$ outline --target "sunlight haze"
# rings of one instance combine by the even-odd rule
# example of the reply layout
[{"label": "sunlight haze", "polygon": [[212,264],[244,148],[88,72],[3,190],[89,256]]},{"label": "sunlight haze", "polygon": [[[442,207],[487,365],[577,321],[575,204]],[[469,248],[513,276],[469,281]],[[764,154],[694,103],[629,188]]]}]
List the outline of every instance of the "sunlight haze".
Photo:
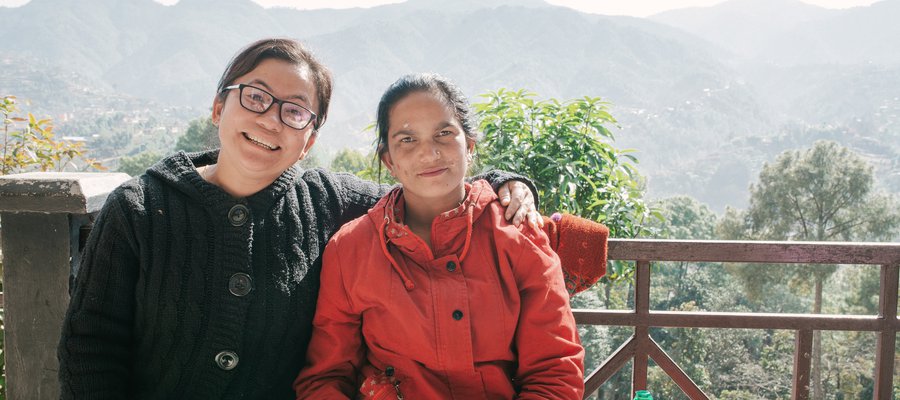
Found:
[{"label": "sunlight haze", "polygon": [[[610,15],[626,15],[638,17],[644,17],[661,12],[679,8],[711,6],[725,1],[723,0],[666,0],[596,1],[574,0],[546,0],[551,4],[568,7],[585,12]],[[253,0],[264,7],[283,6],[301,9],[336,8],[371,7],[386,4],[403,2],[398,0],[306,0],[302,1],[290,0]],[[802,2],[828,8],[847,8],[859,6],[866,6],[876,2],[873,0],[802,0]],[[0,6],[9,7],[14,7],[26,4],[29,0],[0,0]],[[168,5],[175,4],[178,0],[156,0],[157,2]]]}]

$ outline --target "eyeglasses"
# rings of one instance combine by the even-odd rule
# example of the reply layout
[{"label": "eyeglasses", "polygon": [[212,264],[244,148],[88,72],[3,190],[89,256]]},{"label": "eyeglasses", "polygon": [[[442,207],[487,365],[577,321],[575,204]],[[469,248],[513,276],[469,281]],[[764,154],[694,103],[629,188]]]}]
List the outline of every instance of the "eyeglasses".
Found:
[{"label": "eyeglasses", "polygon": [[274,104],[280,104],[280,110],[279,116],[282,123],[291,128],[301,130],[307,127],[311,122],[316,121],[313,125],[314,130],[318,130],[317,115],[307,108],[298,104],[278,99],[271,94],[259,88],[253,86],[242,84],[238,84],[225,87],[222,92],[229,90],[236,89],[240,89],[240,103],[242,107],[249,111],[260,114],[266,113]]}]

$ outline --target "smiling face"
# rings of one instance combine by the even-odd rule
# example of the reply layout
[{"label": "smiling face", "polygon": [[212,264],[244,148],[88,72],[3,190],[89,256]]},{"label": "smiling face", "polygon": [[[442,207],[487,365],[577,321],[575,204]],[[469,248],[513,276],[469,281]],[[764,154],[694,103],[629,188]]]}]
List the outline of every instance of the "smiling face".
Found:
[{"label": "smiling face", "polygon": [[415,91],[400,99],[389,111],[387,138],[387,151],[382,154],[381,159],[393,176],[403,185],[404,193],[407,203],[415,201],[426,201],[432,204],[448,204],[452,206],[460,202],[465,194],[464,182],[468,161],[475,142],[467,139],[464,131],[452,110],[439,96],[427,91]]},{"label": "smiling face", "polygon": [[[300,131],[284,125],[279,114],[281,108],[276,104],[260,115],[244,108],[240,102],[241,90],[232,88],[225,96],[218,96],[213,104],[212,120],[217,125],[221,146],[218,162],[218,179],[241,184],[250,183],[267,185],[308,153],[316,138],[312,123]],[[306,66],[271,58],[260,62],[257,67],[246,74],[236,78],[231,84],[251,85],[264,90],[279,99],[299,104],[311,110],[318,110],[317,95],[310,69]]]}]

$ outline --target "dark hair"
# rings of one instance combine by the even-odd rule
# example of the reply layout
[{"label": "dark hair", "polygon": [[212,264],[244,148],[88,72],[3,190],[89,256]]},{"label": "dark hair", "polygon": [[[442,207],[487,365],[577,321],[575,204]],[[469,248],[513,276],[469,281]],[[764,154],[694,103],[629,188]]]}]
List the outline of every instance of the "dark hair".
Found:
[{"label": "dark hair", "polygon": [[316,131],[323,125],[326,119],[333,87],[331,72],[313,56],[310,50],[296,40],[283,38],[269,38],[256,41],[243,49],[230,61],[218,83],[218,99],[223,102],[228,93],[223,91],[225,87],[233,84],[235,79],[252,71],[263,61],[269,59],[276,59],[299,65],[307,66],[312,74],[318,103],[317,117],[314,127]]},{"label": "dark hair", "polygon": [[387,136],[390,123],[389,114],[394,105],[407,96],[416,92],[427,92],[435,94],[449,107],[453,109],[456,118],[459,122],[467,139],[474,142],[478,141],[477,122],[473,112],[471,112],[467,99],[461,90],[449,80],[437,74],[431,73],[419,73],[421,74],[406,75],[394,82],[383,94],[378,106],[376,128],[377,137],[376,152],[379,157],[387,150]]}]

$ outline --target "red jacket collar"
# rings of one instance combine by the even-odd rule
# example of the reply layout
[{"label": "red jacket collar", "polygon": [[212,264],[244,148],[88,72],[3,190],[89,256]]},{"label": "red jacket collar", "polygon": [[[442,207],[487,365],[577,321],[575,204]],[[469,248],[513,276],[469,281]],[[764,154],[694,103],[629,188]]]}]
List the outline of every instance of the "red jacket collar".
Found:
[{"label": "red jacket collar", "polygon": [[466,185],[466,197],[460,205],[437,216],[432,223],[432,239],[433,251],[403,223],[404,201],[402,187],[397,187],[381,199],[367,214],[379,231],[379,239],[382,249],[396,271],[404,280],[405,285],[409,291],[415,286],[399,266],[395,257],[399,253],[422,266],[437,258],[455,254],[460,260],[464,258],[469,248],[473,224],[483,213],[491,202],[497,199],[492,187],[485,181],[479,180]]}]

